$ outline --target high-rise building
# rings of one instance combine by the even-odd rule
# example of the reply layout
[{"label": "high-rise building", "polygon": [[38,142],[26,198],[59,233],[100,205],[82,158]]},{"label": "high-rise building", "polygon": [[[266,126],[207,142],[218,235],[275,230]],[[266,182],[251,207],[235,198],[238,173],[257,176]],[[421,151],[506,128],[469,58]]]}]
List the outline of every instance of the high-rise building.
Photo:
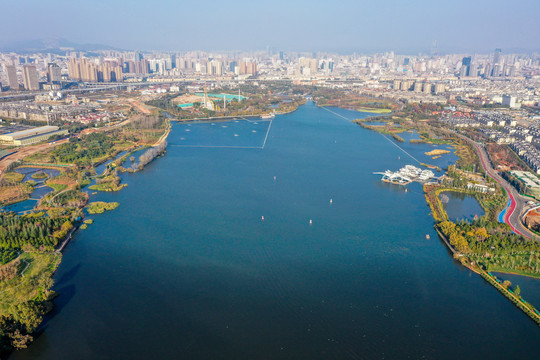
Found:
[{"label": "high-rise building", "polygon": [[502,50],[500,49],[495,49],[493,61],[494,64],[500,64],[501,60]]},{"label": "high-rise building", "polygon": [[51,83],[54,82],[60,82],[61,80],[61,69],[57,64],[53,63],[49,63],[47,67],[47,81]]},{"label": "high-rise building", "polygon": [[462,67],[460,70],[460,75],[461,77],[470,76],[471,68],[471,64],[472,60],[471,56],[467,56],[469,57],[464,57],[462,60]]},{"label": "high-rise building", "polygon": [[446,87],[445,84],[441,83],[436,83],[434,87],[434,92],[437,94],[444,93],[446,91]]},{"label": "high-rise building", "polygon": [[[122,64],[122,60],[112,61],[104,61],[99,65],[89,61],[85,58],[83,58],[79,61],[72,57],[68,66],[69,74],[70,78],[76,81],[93,82],[114,82],[123,81],[123,67],[118,63]],[[125,62],[131,69],[127,70],[134,70],[135,63],[132,61]]]},{"label": "high-rise building", "polygon": [[35,90],[39,90],[39,84],[36,66],[32,65],[27,65],[23,66],[23,83],[26,90],[34,91]]},{"label": "high-rise building", "polygon": [[470,77],[476,77],[477,75],[477,65],[473,63],[472,62],[469,66],[469,70],[468,75]]},{"label": "high-rise building", "polygon": [[11,90],[18,90],[19,86],[15,66],[11,65],[7,65],[6,67],[5,65],[6,73],[7,71],[8,84]]},{"label": "high-rise building", "polygon": [[244,61],[240,63],[240,74],[242,74],[255,75],[257,72],[257,66],[255,62],[246,62]]},{"label": "high-rise building", "polygon": [[491,77],[492,73],[492,69],[491,64],[487,63],[489,64],[486,64],[484,71],[484,78],[488,78]]},{"label": "high-rise building", "polygon": [[413,85],[413,81],[411,80],[405,80],[401,82],[400,89],[405,91],[409,91]]},{"label": "high-rise building", "polygon": [[70,79],[77,81],[81,81],[81,74],[79,65],[76,58],[75,57],[71,57],[68,66],[68,74]]},{"label": "high-rise building", "polygon": [[502,98],[502,104],[510,107],[511,108],[515,108],[516,106],[516,97],[504,94]]}]

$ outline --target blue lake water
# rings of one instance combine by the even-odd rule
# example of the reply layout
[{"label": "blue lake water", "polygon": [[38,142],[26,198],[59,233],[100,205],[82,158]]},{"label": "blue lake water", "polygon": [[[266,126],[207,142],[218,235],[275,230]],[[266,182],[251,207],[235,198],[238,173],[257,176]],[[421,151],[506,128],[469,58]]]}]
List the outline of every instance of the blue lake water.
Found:
[{"label": "blue lake water", "polygon": [[[13,170],[14,171],[26,175],[21,182],[25,182],[32,180],[36,182],[36,185],[29,199],[13,204],[6,206],[2,207],[2,211],[12,211],[18,213],[22,213],[26,211],[32,210],[37,204],[38,200],[54,189],[43,185],[45,181],[59,175],[61,171],[54,169],[44,169],[38,168],[24,167]],[[45,179],[33,179],[32,175],[38,171],[46,173],[49,177]]]},{"label": "blue lake water", "polygon": [[512,284],[511,289],[515,288],[516,285],[519,285],[521,292],[522,298],[538,307],[538,304],[540,304],[540,279],[523,276],[512,274],[501,273],[495,272],[491,272],[496,276],[502,281],[509,280]]},{"label": "blue lake water", "polygon": [[[219,131],[208,124],[173,125],[167,155],[152,162],[141,172],[120,175],[130,186],[117,193],[99,193],[95,199],[121,203],[113,212],[93,217],[96,222],[78,233],[66,250],[55,279],[56,309],[44,326],[44,332],[29,349],[15,353],[11,359],[471,359],[539,359],[540,329],[485,281],[453,260],[433,229],[433,221],[420,184],[411,184],[406,188],[382,183],[375,172],[417,163],[388,139],[309,103],[293,113],[274,118],[264,150],[259,148],[266,126],[253,133],[254,124],[242,122],[215,123]],[[455,160],[453,153],[434,160],[424,154],[431,146],[405,143],[398,145],[419,161],[443,167]],[[338,109],[331,109],[348,120],[367,116],[362,113]],[[174,146],[185,143],[209,147]]]}]

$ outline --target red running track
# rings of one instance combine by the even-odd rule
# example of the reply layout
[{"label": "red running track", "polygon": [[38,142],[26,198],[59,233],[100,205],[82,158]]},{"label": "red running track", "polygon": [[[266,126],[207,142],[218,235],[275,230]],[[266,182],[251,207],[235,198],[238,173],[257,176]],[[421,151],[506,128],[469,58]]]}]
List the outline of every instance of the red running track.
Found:
[{"label": "red running track", "polygon": [[503,217],[503,221],[510,226],[513,231],[520,235],[524,235],[516,229],[510,222],[509,218],[513,213],[516,207],[516,202],[509,188],[505,187],[503,183],[487,169],[482,153],[480,149],[476,143],[474,145],[477,151],[483,167],[486,172],[505,189],[510,199],[511,203],[505,213]]}]

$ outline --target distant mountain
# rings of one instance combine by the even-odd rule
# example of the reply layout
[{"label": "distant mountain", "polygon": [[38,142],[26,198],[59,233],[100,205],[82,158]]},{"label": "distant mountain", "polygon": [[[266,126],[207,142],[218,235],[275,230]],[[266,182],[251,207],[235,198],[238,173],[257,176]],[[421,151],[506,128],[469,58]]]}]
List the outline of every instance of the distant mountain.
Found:
[{"label": "distant mountain", "polygon": [[0,51],[7,52],[11,51],[20,53],[37,52],[65,52],[66,50],[77,51],[86,51],[109,50],[117,50],[121,51],[123,49],[116,48],[108,45],[98,44],[78,44],[62,38],[51,38],[47,39],[32,39],[6,43],[0,43]]}]

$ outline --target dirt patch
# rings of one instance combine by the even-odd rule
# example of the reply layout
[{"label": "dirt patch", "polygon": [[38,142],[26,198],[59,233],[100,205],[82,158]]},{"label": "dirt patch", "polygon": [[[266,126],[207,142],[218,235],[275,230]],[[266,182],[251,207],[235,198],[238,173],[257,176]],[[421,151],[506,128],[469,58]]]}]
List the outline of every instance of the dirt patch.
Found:
[{"label": "dirt patch", "polygon": [[19,200],[23,200],[28,197],[28,193],[23,185],[18,186],[4,186],[0,187],[0,202],[4,203],[8,203],[15,202]]},{"label": "dirt patch", "polygon": [[507,145],[495,144],[488,144],[487,147],[487,152],[489,156],[494,168],[501,171],[520,170],[529,170],[522,165],[520,160],[511,150]]},{"label": "dirt patch", "polygon": [[524,222],[527,227],[532,228],[537,228],[540,224],[540,213],[538,210],[534,210],[529,212],[527,216],[524,218]]}]

